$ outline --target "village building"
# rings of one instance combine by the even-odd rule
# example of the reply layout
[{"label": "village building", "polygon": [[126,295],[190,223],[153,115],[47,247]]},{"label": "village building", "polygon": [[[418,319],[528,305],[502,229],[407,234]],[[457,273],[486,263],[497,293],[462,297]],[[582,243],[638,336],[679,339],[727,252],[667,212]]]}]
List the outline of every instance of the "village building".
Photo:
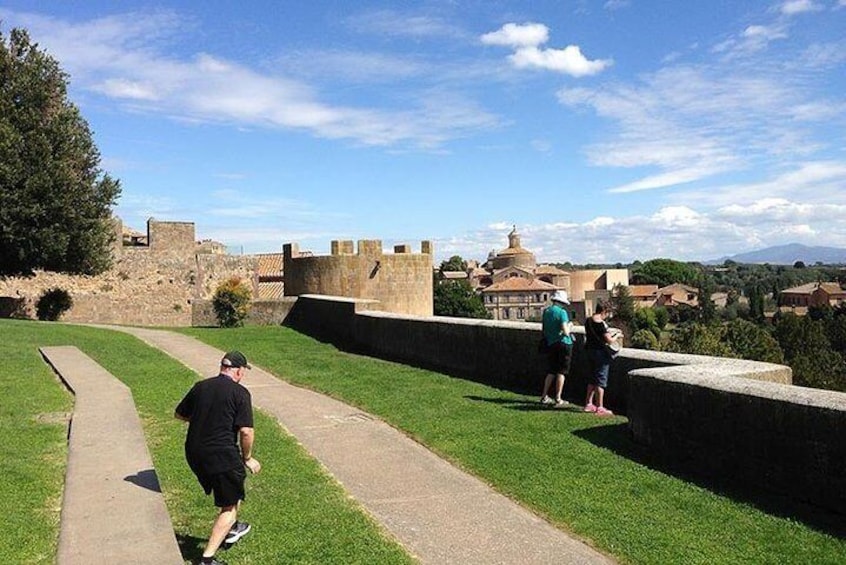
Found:
[{"label": "village building", "polygon": [[778,302],[780,309],[788,309],[815,307],[826,305],[836,307],[846,303],[846,291],[842,289],[839,283],[833,282],[814,282],[782,290],[779,295]]},{"label": "village building", "polygon": [[483,266],[468,267],[468,277],[471,284],[481,295],[484,305],[495,320],[538,321],[552,294],[557,289],[568,291],[571,302],[570,308],[574,318],[582,320],[591,315],[597,300],[610,298],[614,285],[628,286],[628,269],[564,271],[554,265],[546,264],[538,265],[534,254],[521,246],[521,238],[515,226],[508,235],[508,247],[498,252],[492,250]]}]

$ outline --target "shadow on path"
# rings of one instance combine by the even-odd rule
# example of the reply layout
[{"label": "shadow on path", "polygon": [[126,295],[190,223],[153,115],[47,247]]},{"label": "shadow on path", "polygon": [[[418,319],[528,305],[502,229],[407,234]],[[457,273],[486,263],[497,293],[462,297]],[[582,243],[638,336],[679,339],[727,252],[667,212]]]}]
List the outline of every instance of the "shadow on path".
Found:
[{"label": "shadow on path", "polygon": [[587,428],[574,431],[574,435],[597,446],[610,450],[617,455],[641,464],[649,468],[693,484],[719,495],[736,501],[750,504],[771,515],[800,521],[812,528],[840,538],[846,538],[846,521],[843,516],[786,497],[766,490],[762,488],[754,489],[739,486],[731,482],[730,477],[724,478],[703,475],[681,463],[672,462],[660,459],[652,454],[646,447],[634,442],[626,422],[612,425]]},{"label": "shadow on path", "polygon": [[156,473],[153,469],[147,469],[138,472],[135,474],[124,477],[124,480],[138,486],[158,493],[162,492]]}]

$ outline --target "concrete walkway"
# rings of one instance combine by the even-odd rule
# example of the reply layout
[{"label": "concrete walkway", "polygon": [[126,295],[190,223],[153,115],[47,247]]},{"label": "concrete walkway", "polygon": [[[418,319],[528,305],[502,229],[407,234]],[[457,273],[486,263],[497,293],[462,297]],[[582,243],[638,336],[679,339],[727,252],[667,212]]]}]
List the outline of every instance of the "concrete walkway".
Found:
[{"label": "concrete walkway", "polygon": [[[255,406],[278,420],[343,486],[348,492],[423,564],[580,564],[613,563],[609,558],[552,526],[474,477],[454,467],[404,435],[373,416],[323,395],[287,384],[255,366],[242,382],[251,392]],[[166,331],[123,327],[111,327],[131,334],[168,354],[205,377],[215,375],[223,352],[187,336]],[[261,438],[257,437],[257,454],[261,460]],[[262,460],[264,466],[284,463]]]},{"label": "concrete walkway", "polygon": [[74,410],[69,433],[68,458],[63,496],[57,561],[57,565],[89,565],[97,563],[179,564],[183,562],[147,447],[145,438],[130,389],[74,346],[42,347],[41,353],[75,395]]}]

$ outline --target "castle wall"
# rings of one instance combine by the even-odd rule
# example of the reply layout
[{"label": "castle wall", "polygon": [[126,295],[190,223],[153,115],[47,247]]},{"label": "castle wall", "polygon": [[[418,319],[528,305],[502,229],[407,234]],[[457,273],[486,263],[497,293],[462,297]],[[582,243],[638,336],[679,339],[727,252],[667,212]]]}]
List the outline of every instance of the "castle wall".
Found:
[{"label": "castle wall", "polygon": [[376,300],[380,301],[380,308],[386,311],[416,315],[431,315],[433,311],[433,290],[432,248],[430,242],[423,242],[420,253],[410,253],[408,246],[397,246],[394,254],[384,254],[379,240],[360,240],[358,244],[358,252],[352,253],[352,241],[333,241],[331,245],[332,255],[324,256],[301,256],[296,244],[285,244],[284,252],[285,296],[314,294]]},{"label": "castle wall", "polygon": [[[148,236],[151,246],[134,246],[115,248],[112,269],[96,276],[82,276],[39,271],[33,277],[0,279],[0,296],[15,300],[19,305],[17,316],[34,317],[37,300],[46,289],[58,287],[68,291],[74,302],[73,306],[61,319],[69,322],[137,325],[188,326],[192,321],[193,300],[210,298],[219,283],[233,276],[243,278],[255,290],[254,275],[258,259],[253,256],[232,256],[195,253],[194,224],[184,222],[160,222],[152,220],[148,223]],[[116,220],[116,230],[120,232],[120,223]]]},{"label": "castle wall", "polygon": [[[793,386],[790,367],[759,362],[629,349],[625,347],[613,362],[605,402],[613,411],[627,415],[633,438],[646,447],[654,461],[721,481],[731,480],[748,488],[769,490],[793,499],[846,515],[846,441],[846,394]],[[541,324],[404,315],[375,310],[381,306],[351,299],[311,295],[299,297],[285,325],[344,348],[421,367],[430,368],[501,387],[537,394],[546,371],[544,358],[535,352]],[[578,337],[570,375],[565,384],[565,396],[580,403],[584,400],[588,364],[583,348],[583,328],[577,328]]]}]

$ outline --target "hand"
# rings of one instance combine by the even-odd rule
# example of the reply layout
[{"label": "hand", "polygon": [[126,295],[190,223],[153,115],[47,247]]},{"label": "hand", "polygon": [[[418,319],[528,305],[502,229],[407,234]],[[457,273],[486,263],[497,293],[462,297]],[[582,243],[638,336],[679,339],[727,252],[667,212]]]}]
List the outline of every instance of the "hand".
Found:
[{"label": "hand", "polygon": [[256,458],[251,457],[243,461],[245,466],[249,469],[252,474],[256,474],[260,472],[261,468],[261,464]]}]

